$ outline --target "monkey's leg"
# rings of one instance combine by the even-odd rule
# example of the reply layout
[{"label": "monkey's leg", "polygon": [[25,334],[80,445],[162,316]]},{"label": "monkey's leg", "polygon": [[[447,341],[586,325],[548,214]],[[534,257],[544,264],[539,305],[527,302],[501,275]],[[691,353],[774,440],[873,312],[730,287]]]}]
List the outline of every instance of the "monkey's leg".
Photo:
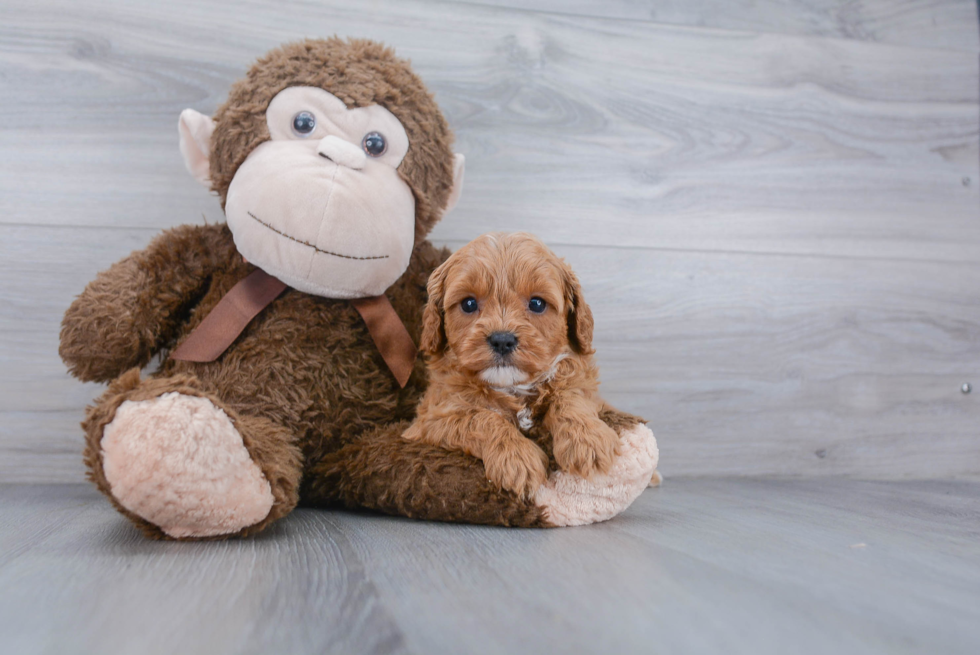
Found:
[{"label": "monkey's leg", "polygon": [[133,369],[114,381],[103,396],[88,411],[84,424],[86,439],[85,459],[90,478],[124,515],[131,519],[147,536],[154,538],[194,539],[242,536],[257,532],[296,507],[302,458],[290,431],[264,418],[238,414],[222,403],[220,399],[202,390],[194,377],[186,375],[140,381],[139,370]]},{"label": "monkey's leg", "polygon": [[482,462],[468,455],[400,437],[410,423],[404,422],[379,428],[318,462],[304,483],[303,501],[313,505],[338,505],[351,508],[364,507],[392,514],[422,519],[523,527],[550,527],[585,524],[609,519],[627,508],[649,483],[657,462],[657,448],[651,432],[635,417],[611,410],[602,412],[602,419],[621,435],[620,454],[607,474],[586,479],[555,470],[533,500],[525,500],[510,492],[500,490],[487,480]]}]

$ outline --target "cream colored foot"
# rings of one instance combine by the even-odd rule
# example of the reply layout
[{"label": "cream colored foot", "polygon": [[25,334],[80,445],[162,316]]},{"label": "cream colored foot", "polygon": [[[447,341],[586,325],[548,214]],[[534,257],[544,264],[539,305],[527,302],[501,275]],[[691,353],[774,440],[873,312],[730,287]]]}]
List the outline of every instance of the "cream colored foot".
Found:
[{"label": "cream colored foot", "polygon": [[101,443],[104,471],[113,495],[123,507],[159,527],[170,537],[209,537],[235,533],[264,519],[272,507],[274,500],[270,485],[245,448],[241,436],[226,413],[204,398],[172,392],[150,400],[124,402],[117,410],[113,421],[106,426]]}]

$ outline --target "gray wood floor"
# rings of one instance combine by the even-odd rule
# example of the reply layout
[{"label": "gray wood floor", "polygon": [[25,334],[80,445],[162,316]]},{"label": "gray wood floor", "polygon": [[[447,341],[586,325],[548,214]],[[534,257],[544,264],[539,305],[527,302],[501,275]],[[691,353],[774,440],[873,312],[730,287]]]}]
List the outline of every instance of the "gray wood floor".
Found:
[{"label": "gray wood floor", "polygon": [[189,544],[146,541],[91,488],[79,485],[0,486],[0,653],[188,653],[723,653],[772,654],[883,653],[980,653],[980,484],[971,482],[770,481],[688,479],[647,490],[630,510],[610,523],[574,529],[527,531],[424,523],[378,516],[301,509],[258,539]]},{"label": "gray wood floor", "polygon": [[70,380],[56,354],[59,319],[69,302],[98,271],[146,242],[162,227],[222,218],[217,204],[184,171],[176,145],[176,118],[185,106],[211,113],[252,60],[281,41],[335,33],[380,38],[411,59],[445,110],[468,164],[461,204],[433,234],[434,241],[455,247],[486,231],[524,229],[539,233],[577,268],[597,318],[596,339],[605,392],[613,403],[651,419],[667,475],[781,475],[919,478],[980,476],[980,394],[958,391],[967,380],[980,390],[980,121],[977,12],[975,0],[496,0],[453,2],[437,0],[303,1],[0,0],[0,481],[82,481],[80,420],[85,404],[102,389]]}]

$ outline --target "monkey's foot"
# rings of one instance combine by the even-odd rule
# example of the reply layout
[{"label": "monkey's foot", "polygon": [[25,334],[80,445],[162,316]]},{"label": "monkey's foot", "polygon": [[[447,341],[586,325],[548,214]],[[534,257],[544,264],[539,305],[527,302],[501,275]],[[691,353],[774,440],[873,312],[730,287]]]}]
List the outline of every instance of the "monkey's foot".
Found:
[{"label": "monkey's foot", "polygon": [[126,509],[158,527],[169,536],[175,538],[211,537],[236,533],[261,521],[269,515],[274,499],[270,484],[249,454],[238,431],[227,414],[205,398],[170,391],[150,400],[124,402],[117,408],[114,419],[105,427],[101,443],[104,472],[114,498]]},{"label": "monkey's foot", "polygon": [[537,505],[545,508],[546,518],[551,524],[558,526],[584,525],[608,520],[625,510],[644,490],[651,482],[657,467],[659,453],[653,433],[642,423],[623,431],[620,435],[620,454],[608,473],[586,479],[561,471],[554,471],[547,482],[538,489],[535,499]]}]

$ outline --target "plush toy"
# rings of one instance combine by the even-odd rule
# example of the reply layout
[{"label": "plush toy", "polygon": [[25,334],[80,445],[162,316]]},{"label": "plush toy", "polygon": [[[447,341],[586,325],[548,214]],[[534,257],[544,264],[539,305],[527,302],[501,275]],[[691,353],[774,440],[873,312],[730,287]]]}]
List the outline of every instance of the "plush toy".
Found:
[{"label": "plush toy", "polygon": [[[80,380],[110,382],[107,391],[87,410],[85,460],[93,483],[149,537],[183,539],[217,538],[256,533],[300,504],[370,509],[417,518],[518,526],[559,526],[602,521],[625,509],[649,482],[658,455],[652,436],[636,417],[610,410],[601,417],[621,435],[620,456],[607,475],[584,479],[556,470],[531,499],[491,485],[478,459],[401,438],[427,382],[423,363],[415,354],[428,275],[449,255],[424,239],[434,225],[457,201],[463,177],[463,157],[451,152],[452,134],[431,95],[406,62],[378,43],[333,38],[292,43],[268,53],[235,85],[213,119],[187,109],[179,119],[180,148],[189,171],[220,196],[228,224],[176,227],[98,275],[71,305],[63,320],[60,355]],[[140,372],[159,352],[162,365],[145,379]]]}]

